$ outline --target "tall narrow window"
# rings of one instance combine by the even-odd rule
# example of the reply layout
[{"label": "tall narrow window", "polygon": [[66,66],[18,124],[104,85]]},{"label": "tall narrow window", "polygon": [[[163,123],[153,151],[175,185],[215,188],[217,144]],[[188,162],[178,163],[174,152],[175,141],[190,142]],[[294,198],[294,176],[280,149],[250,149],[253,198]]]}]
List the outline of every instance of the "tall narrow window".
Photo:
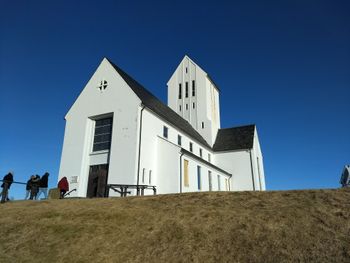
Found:
[{"label": "tall narrow window", "polygon": [[184,186],[188,187],[189,186],[189,182],[188,167],[189,162],[188,160],[184,160]]},{"label": "tall narrow window", "polygon": [[168,138],[168,127],[164,126],[163,127],[163,136],[164,138]]},{"label": "tall narrow window", "polygon": [[201,125],[202,129],[204,129],[204,122],[202,122]]},{"label": "tall narrow window", "polygon": [[149,170],[149,185],[153,184],[152,183],[152,170]]},{"label": "tall narrow window", "polygon": [[192,80],[192,96],[195,96],[195,80]]},{"label": "tall narrow window", "polygon": [[197,178],[198,190],[201,190],[201,167],[199,166],[197,166]]},{"label": "tall narrow window", "polygon": [[189,144],[189,148],[190,152],[193,152],[193,145],[191,141]]},{"label": "tall narrow window", "polygon": [[208,171],[208,175],[209,187],[209,191],[212,191],[212,176],[211,171]]},{"label": "tall narrow window", "polygon": [[185,68],[186,73],[188,73],[188,67]]},{"label": "tall narrow window", "polygon": [[95,129],[93,147],[93,151],[109,150],[110,149],[111,141],[112,127],[113,119],[111,118],[107,118],[103,119],[97,120],[95,122]]},{"label": "tall narrow window", "polygon": [[185,85],[185,97],[188,98],[188,82],[186,82]]},{"label": "tall narrow window", "polygon": [[209,152],[208,155],[208,162],[211,162],[211,156]]},{"label": "tall narrow window", "polygon": [[179,105],[179,111],[183,110],[182,109],[181,105]]},{"label": "tall narrow window", "polygon": [[219,174],[217,176],[218,188],[219,192],[221,189],[221,178]]},{"label": "tall narrow window", "polygon": [[202,157],[203,153],[202,155],[203,152],[201,148],[199,150],[200,157],[202,158]]},{"label": "tall narrow window", "polygon": [[186,110],[188,110],[188,104],[186,104]]},{"label": "tall narrow window", "polygon": [[179,134],[178,136],[178,145],[181,146],[182,142],[182,138]]},{"label": "tall narrow window", "polygon": [[192,103],[193,106],[193,109],[195,109],[195,103],[193,101],[193,105]]},{"label": "tall narrow window", "polygon": [[179,83],[179,90],[178,94],[179,94],[178,98],[181,99],[182,97],[182,85],[183,84]]}]

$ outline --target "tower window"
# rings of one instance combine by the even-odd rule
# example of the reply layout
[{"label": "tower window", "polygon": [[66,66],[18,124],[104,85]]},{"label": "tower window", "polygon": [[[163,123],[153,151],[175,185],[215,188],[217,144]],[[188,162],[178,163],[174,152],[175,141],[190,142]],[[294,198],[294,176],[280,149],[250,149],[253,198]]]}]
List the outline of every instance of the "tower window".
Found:
[{"label": "tower window", "polygon": [[188,110],[188,104],[186,104],[186,110]]},{"label": "tower window", "polygon": [[181,146],[182,142],[182,138],[179,134],[178,136],[178,145]]},{"label": "tower window", "polygon": [[195,96],[195,80],[192,80],[192,96]]},{"label": "tower window", "polygon": [[163,127],[163,136],[164,138],[168,138],[168,127],[164,126]]},{"label": "tower window", "polygon": [[202,129],[204,129],[204,122],[202,122],[201,125]]},{"label": "tower window", "polygon": [[93,146],[93,151],[109,150],[110,148],[111,143],[112,125],[113,119],[111,118],[107,118],[103,119],[97,120],[95,122],[95,130]]},{"label": "tower window", "polygon": [[186,66],[185,70],[187,74],[188,72],[188,68]]},{"label": "tower window", "polygon": [[179,105],[179,111],[183,110],[182,109],[181,105]]},{"label": "tower window", "polygon": [[179,83],[179,94],[178,92],[179,96],[178,98],[181,99],[182,97],[182,85],[183,84]]},{"label": "tower window", "polygon": [[193,109],[195,109],[195,103],[193,101],[192,107],[193,105]]},{"label": "tower window", "polygon": [[191,141],[189,144],[189,148],[190,152],[193,152],[193,143]]},{"label": "tower window", "polygon": [[185,97],[188,98],[188,82],[186,82],[185,85]]},{"label": "tower window", "polygon": [[199,152],[201,158],[203,154],[202,155],[203,152],[201,148],[200,147]]}]

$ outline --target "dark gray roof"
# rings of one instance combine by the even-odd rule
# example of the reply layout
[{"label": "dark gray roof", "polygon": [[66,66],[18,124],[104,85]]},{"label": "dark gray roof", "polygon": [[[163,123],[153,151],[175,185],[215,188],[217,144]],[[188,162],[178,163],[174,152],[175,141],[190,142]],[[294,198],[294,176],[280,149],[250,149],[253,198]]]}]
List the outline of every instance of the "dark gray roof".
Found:
[{"label": "dark gray roof", "polygon": [[243,126],[224,129],[220,129],[218,132],[215,143],[214,142],[213,149],[215,151],[226,151],[244,149],[253,149],[254,134],[255,130],[255,125],[246,125],[248,126]]},{"label": "dark gray roof", "polygon": [[152,94],[145,88],[130,76],[108,59],[107,59],[114,68],[120,75],[140,99],[145,106],[157,114],[157,115],[181,130],[200,143],[209,148],[211,148],[204,138],[184,119],[180,116],[174,111],[162,102]]}]

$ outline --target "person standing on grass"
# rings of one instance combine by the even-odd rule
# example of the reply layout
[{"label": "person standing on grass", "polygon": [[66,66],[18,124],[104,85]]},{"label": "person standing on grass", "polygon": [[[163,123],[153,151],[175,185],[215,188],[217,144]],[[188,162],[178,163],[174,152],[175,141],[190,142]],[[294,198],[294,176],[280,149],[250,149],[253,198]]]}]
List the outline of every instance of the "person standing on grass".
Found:
[{"label": "person standing on grass", "polygon": [[31,180],[33,176],[33,174],[30,179],[27,181],[26,186],[26,193],[25,200],[26,200],[30,197],[31,189]]},{"label": "person standing on grass", "polygon": [[37,199],[40,200],[39,198],[42,192],[44,194],[44,198],[47,199],[48,185],[48,180],[49,174],[47,171],[41,178],[39,182],[39,190],[37,195]]},{"label": "person standing on grass", "polygon": [[69,185],[68,181],[66,177],[63,177],[58,183],[58,187],[60,190],[60,199],[63,199],[66,192],[69,191]]},{"label": "person standing on grass", "polygon": [[9,201],[8,196],[8,190],[9,190],[11,185],[13,182],[13,172],[9,172],[8,174],[3,177],[3,182],[1,186],[3,189],[1,195],[1,203],[6,203],[4,202]]},{"label": "person standing on grass", "polygon": [[31,179],[30,186],[31,190],[30,194],[30,198],[28,199],[32,200],[36,200],[37,198],[37,196],[39,188],[40,176],[38,175],[33,176],[35,175],[33,175]]}]

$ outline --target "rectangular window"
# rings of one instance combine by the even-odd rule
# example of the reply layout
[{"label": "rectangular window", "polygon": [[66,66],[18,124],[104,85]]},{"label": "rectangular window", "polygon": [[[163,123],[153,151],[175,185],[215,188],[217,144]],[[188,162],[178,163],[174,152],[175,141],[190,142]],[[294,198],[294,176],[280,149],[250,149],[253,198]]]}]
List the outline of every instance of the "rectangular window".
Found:
[{"label": "rectangular window", "polygon": [[189,182],[188,167],[189,162],[188,160],[184,160],[184,186],[188,187],[189,186]]},{"label": "rectangular window", "polygon": [[178,145],[181,146],[182,142],[182,138],[179,134],[178,136]]},{"label": "rectangular window", "polygon": [[181,109],[181,105],[179,105],[179,111],[181,111],[182,107]]},{"label": "rectangular window", "polygon": [[201,167],[199,166],[197,166],[197,178],[198,190],[201,190]]},{"label": "rectangular window", "polygon": [[186,110],[188,110],[188,104],[186,104]]},{"label": "rectangular window", "polygon": [[186,66],[185,70],[187,74],[188,72],[188,68]]},{"label": "rectangular window", "polygon": [[193,145],[191,141],[189,144],[189,148],[190,152],[193,152]]},{"label": "rectangular window", "polygon": [[150,170],[149,173],[149,185],[153,184],[152,183],[152,170]]},{"label": "rectangular window", "polygon": [[192,80],[192,96],[195,96],[195,80]]},{"label": "rectangular window", "polygon": [[93,141],[93,151],[109,150],[110,148],[111,142],[112,128],[113,118],[111,117],[109,118],[108,118],[97,120],[95,122],[94,143]]},{"label": "rectangular window", "polygon": [[221,179],[219,174],[217,175],[218,187],[219,192],[221,189]]},{"label": "rectangular window", "polygon": [[212,176],[211,171],[208,171],[208,175],[209,187],[209,191],[212,191]]},{"label": "rectangular window", "polygon": [[193,109],[195,109],[195,103],[193,101]]},{"label": "rectangular window", "polygon": [[202,157],[202,149],[200,147],[199,152],[201,159]]},{"label": "rectangular window", "polygon": [[168,127],[164,126],[163,127],[163,136],[164,138],[168,138]]},{"label": "rectangular window", "polygon": [[208,162],[211,162],[211,156],[209,152],[208,155]]},{"label": "rectangular window", "polygon": [[202,122],[201,125],[202,129],[204,129],[204,122]]},{"label": "rectangular window", "polygon": [[179,94],[178,92],[179,96],[178,98],[181,99],[182,97],[182,85],[183,84],[179,83]]},{"label": "rectangular window", "polygon": [[188,98],[188,82],[186,82],[185,85],[185,97]]}]

